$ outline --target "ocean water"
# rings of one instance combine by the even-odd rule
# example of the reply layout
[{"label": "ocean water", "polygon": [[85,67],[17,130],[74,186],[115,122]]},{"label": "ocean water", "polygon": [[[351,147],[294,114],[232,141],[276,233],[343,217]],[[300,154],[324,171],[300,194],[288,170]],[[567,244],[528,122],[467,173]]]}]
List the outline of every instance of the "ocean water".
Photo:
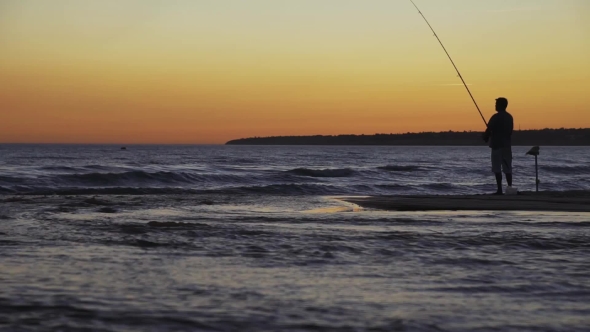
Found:
[{"label": "ocean water", "polygon": [[[392,212],[362,209],[342,200],[342,196],[404,194],[464,194],[494,192],[495,184],[490,170],[489,149],[482,147],[147,146],[77,145],[0,145],[0,331],[590,331],[590,214],[537,212]],[[539,159],[541,190],[590,190],[590,147],[542,147]],[[515,186],[522,190],[534,190],[534,158],[524,155],[528,148],[514,147]]]}]

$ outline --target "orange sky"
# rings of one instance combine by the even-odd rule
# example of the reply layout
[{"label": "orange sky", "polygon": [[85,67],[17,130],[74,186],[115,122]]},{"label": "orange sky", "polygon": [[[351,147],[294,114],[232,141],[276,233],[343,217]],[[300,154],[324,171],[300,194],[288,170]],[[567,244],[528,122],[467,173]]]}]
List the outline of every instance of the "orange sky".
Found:
[{"label": "orange sky", "polygon": [[[129,143],[220,143],[239,137],[279,135],[390,133],[414,131],[483,130],[483,124],[463,86],[436,40],[409,1],[376,0],[372,1],[303,0],[291,1],[255,0],[248,1],[136,0],[73,1],[10,0],[0,3],[0,142]],[[456,0],[416,0],[437,31],[465,77],[486,118],[492,116],[495,97],[508,96],[516,124],[523,129],[550,127],[590,127],[590,2],[565,0],[506,0],[484,1]]]}]

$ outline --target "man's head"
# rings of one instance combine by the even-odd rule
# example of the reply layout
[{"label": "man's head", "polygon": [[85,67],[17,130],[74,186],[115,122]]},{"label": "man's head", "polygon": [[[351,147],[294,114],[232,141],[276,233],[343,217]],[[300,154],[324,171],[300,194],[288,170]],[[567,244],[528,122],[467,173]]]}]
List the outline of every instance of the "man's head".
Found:
[{"label": "man's head", "polygon": [[508,105],[508,101],[506,98],[502,97],[498,98],[497,97],[495,107],[496,111],[500,112],[501,111],[506,111]]}]

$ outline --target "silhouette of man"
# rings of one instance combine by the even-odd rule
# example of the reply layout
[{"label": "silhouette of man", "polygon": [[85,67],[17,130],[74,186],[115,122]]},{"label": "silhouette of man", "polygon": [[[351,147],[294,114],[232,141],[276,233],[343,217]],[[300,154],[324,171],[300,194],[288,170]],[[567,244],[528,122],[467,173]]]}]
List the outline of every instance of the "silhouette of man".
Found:
[{"label": "silhouette of man", "polygon": [[506,111],[508,104],[508,99],[501,97],[496,100],[495,108],[497,112],[489,120],[487,129],[483,135],[484,140],[489,143],[491,150],[492,171],[495,175],[497,186],[497,190],[495,195],[503,195],[502,184],[502,171],[505,173],[508,186],[512,186],[512,162],[511,139],[513,128],[513,116]]}]

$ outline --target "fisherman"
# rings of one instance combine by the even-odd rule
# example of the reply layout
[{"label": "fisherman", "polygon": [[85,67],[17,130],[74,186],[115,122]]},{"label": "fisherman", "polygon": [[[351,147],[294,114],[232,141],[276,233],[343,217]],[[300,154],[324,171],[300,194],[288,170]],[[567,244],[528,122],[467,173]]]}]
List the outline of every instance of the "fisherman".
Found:
[{"label": "fisherman", "polygon": [[484,142],[488,142],[491,150],[492,171],[495,175],[497,186],[497,191],[493,195],[503,195],[502,184],[502,171],[505,173],[508,186],[512,188],[512,162],[511,139],[513,128],[513,118],[511,114],[506,111],[508,104],[508,99],[501,97],[496,100],[495,108],[497,113],[492,116],[488,123],[487,129],[483,135]]}]

